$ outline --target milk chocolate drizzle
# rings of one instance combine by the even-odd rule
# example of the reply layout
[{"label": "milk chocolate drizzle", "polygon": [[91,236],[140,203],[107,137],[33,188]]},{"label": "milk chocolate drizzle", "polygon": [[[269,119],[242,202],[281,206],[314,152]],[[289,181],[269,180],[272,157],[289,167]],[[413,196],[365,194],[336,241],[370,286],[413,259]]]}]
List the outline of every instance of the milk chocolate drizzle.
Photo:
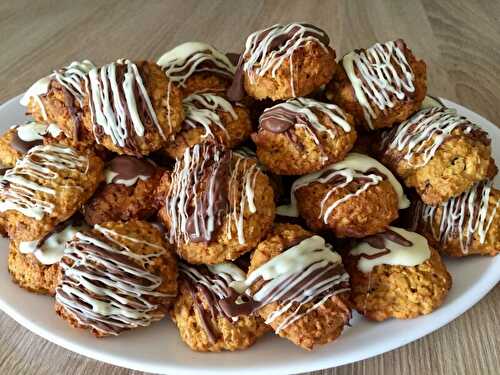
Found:
[{"label": "milk chocolate drizzle", "polygon": [[448,242],[458,239],[462,252],[466,255],[470,250],[475,237],[480,244],[484,244],[489,230],[495,218],[500,203],[500,199],[490,204],[491,192],[493,188],[493,180],[476,183],[470,190],[457,197],[453,198],[438,206],[431,206],[418,201],[413,212],[413,222],[412,229],[417,230],[420,223],[425,229],[429,229],[434,239],[440,242],[440,246],[446,247]]},{"label": "milk chocolate drizzle", "polygon": [[233,101],[239,101],[244,97],[243,76],[245,72],[251,82],[255,83],[256,77],[265,75],[269,70],[274,78],[277,71],[285,59],[288,59],[290,63],[290,84],[293,98],[295,95],[295,81],[293,75],[293,56],[295,51],[303,46],[308,42],[313,41],[317,43],[326,51],[328,50],[329,39],[326,33],[322,30],[312,25],[304,23],[293,23],[285,25],[276,24],[266,29],[252,33],[247,39],[244,51],[240,57],[233,82],[227,93],[229,99]]},{"label": "milk chocolate drizzle", "polygon": [[136,180],[140,177],[142,179],[147,179],[153,175],[156,169],[153,163],[145,159],[140,159],[126,155],[120,155],[111,160],[107,168],[114,175],[108,183],[119,183],[122,181],[131,181]]}]

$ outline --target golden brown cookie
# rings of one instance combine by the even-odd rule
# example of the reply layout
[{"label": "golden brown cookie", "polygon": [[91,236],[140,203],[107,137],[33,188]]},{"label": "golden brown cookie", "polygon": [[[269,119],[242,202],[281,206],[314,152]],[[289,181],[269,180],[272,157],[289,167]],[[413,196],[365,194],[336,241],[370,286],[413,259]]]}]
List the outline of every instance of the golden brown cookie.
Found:
[{"label": "golden brown cookie", "polygon": [[18,241],[29,241],[38,240],[54,229],[57,225],[72,216],[93,193],[103,178],[102,173],[103,161],[92,153],[83,153],[69,147],[58,145],[43,145],[32,148],[23,158],[18,161],[13,169],[7,171],[0,181],[0,225],[6,229],[11,240]]},{"label": "golden brown cookie", "polygon": [[409,207],[409,202],[405,196],[401,186],[388,169],[374,159],[362,154],[350,153],[345,160],[331,165],[320,171],[303,176],[296,180],[292,185],[291,202],[290,206],[280,206],[277,213],[283,216],[302,217],[310,228],[317,231],[330,230],[338,237],[362,237],[382,231],[393,221],[398,217],[398,209]]},{"label": "golden brown cookie", "polygon": [[281,175],[301,175],[317,171],[329,164],[342,160],[352,148],[356,140],[356,132],[353,126],[352,117],[333,104],[329,104],[306,98],[297,98],[276,105],[265,110],[260,118],[258,132],[251,136],[257,147],[258,160],[272,172]]},{"label": "golden brown cookie", "polygon": [[76,234],[74,240],[67,244],[66,250],[60,264],[61,276],[56,292],[55,310],[57,314],[75,328],[89,329],[96,337],[117,335],[127,330],[147,326],[165,316],[177,293],[177,267],[174,253],[165,241],[161,232],[152,224],[136,220],[125,222],[109,222]]},{"label": "golden brown cookie", "polygon": [[82,111],[84,99],[86,95],[86,78],[89,71],[95,68],[94,64],[88,60],[84,60],[80,62],[76,60],[67,66],[57,70],[52,74],[41,79],[31,86],[21,100],[21,104],[28,107],[27,112],[31,114],[37,122],[46,123],[55,123],[59,127],[66,138],[72,140],[71,146],[76,147],[77,144],[84,144],[88,146],[94,143],[92,135],[83,127],[82,118]]},{"label": "golden brown cookie", "polygon": [[430,313],[441,305],[451,286],[452,280],[438,252],[432,248],[428,246],[426,239],[416,233],[406,231],[400,228],[391,227],[387,232],[363,239],[344,259],[345,267],[351,278],[351,299],[355,309],[369,319],[379,321],[391,318],[408,319]]},{"label": "golden brown cookie", "polygon": [[182,96],[180,90],[168,79],[159,66],[151,62],[143,61],[134,63],[128,60],[119,60],[99,68],[91,70],[88,75],[88,82],[89,92],[84,101],[84,124],[88,131],[92,132],[97,142],[113,152],[139,157],[146,155],[163,147],[169,138],[179,130],[184,116],[182,105]]},{"label": "golden brown cookie", "polygon": [[275,215],[274,193],[268,178],[258,167],[254,159],[242,157],[216,144],[205,143],[186,150],[183,157],[178,159],[173,173],[165,173],[157,190],[157,198],[161,207],[159,215],[168,232],[171,243],[175,243],[178,255],[192,264],[214,264],[229,260],[233,260],[254,248],[270,229]]},{"label": "golden brown cookie", "polygon": [[437,249],[441,254],[460,257],[474,254],[495,256],[500,253],[500,191],[493,187],[493,181],[478,183],[461,195],[437,206],[427,205],[420,201],[415,201],[411,208],[412,224],[412,229],[426,237],[433,247]]},{"label": "golden brown cookie", "polygon": [[216,92],[223,93],[231,84],[234,74],[236,68],[229,58],[214,47],[208,44],[200,42],[186,42],[178,46],[167,52],[158,59],[157,64],[162,68],[169,79],[180,87],[184,96],[188,96],[194,93],[209,92]]},{"label": "golden brown cookie", "polygon": [[486,132],[465,118],[457,115],[455,109],[434,107],[422,110],[397,127],[382,133],[379,151],[381,156],[381,161],[402,178],[408,187],[414,187],[426,204],[437,205],[461,194],[472,187],[474,183],[493,177],[496,173],[497,169],[494,161],[491,157],[491,141]]},{"label": "golden brown cookie", "polygon": [[147,159],[139,159],[126,155],[120,155],[110,161],[104,171],[105,177],[105,181],[83,208],[85,220],[89,225],[100,224],[109,221],[126,221],[132,219],[147,219],[153,216],[157,211],[154,194],[155,190],[159,183],[163,173],[163,170],[155,166],[152,162]]},{"label": "golden brown cookie", "polygon": [[257,339],[269,330],[260,317],[254,314],[231,317],[224,310],[223,300],[236,292],[228,285],[235,280],[242,281],[245,277],[245,273],[235,265],[230,263],[225,263],[215,266],[192,266],[182,262],[179,269],[180,275],[180,283],[179,294],[171,313],[172,318],[177,326],[182,339],[192,350],[204,352],[218,352],[224,350],[234,351],[244,349],[254,344]]},{"label": "golden brown cookie", "polygon": [[317,90],[331,79],[337,66],[335,59],[335,52],[329,45],[329,38],[324,31],[312,25],[303,23],[293,23],[284,25],[277,24],[268,28],[254,32],[247,39],[244,51],[239,61],[234,80],[231,87],[228,91],[228,95],[231,100],[238,101],[242,99],[245,93],[259,100],[269,98],[273,100],[279,100],[305,96]]},{"label": "golden brown cookie", "polygon": [[246,140],[250,135],[252,131],[252,126],[248,109],[243,105],[239,103],[232,103],[222,96],[214,93],[202,93],[200,94],[193,94],[184,99],[184,111],[186,116],[182,125],[181,131],[175,135],[172,141],[168,142],[164,150],[171,158],[178,158],[182,156],[186,148],[205,142],[209,141],[221,144],[227,148],[232,148],[236,147]]},{"label": "golden brown cookie", "polygon": [[310,350],[316,345],[326,344],[338,338],[351,317],[349,301],[349,277],[343,268],[340,256],[320,237],[296,225],[288,224],[276,224],[273,230],[266,239],[259,244],[253,253],[246,283],[252,285],[252,299],[261,305],[258,312],[279,336],[286,338],[302,348]]},{"label": "golden brown cookie", "polygon": [[337,104],[349,113],[353,115],[356,123],[368,129],[376,129],[390,127],[405,120],[419,109],[426,95],[426,64],[414,56],[403,40],[399,40],[378,43],[366,49],[356,50],[347,54],[343,57],[335,74],[326,91],[328,99]]}]

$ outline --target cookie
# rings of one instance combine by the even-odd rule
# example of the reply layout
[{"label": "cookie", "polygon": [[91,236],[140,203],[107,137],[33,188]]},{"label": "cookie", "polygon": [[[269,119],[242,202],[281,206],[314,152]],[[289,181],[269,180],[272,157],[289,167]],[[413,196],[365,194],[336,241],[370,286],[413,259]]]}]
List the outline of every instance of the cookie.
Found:
[{"label": "cookie", "polygon": [[182,339],[192,350],[204,352],[216,352],[224,350],[234,351],[247,348],[254,344],[257,339],[269,330],[258,314],[231,316],[226,313],[225,299],[235,294],[235,290],[231,286],[231,282],[244,280],[246,275],[239,267],[232,263],[223,263],[212,266],[193,266],[182,262],[179,267],[180,281],[179,293],[171,313],[172,318],[177,326]]},{"label": "cookie", "polygon": [[352,117],[335,105],[329,104],[306,98],[296,98],[276,105],[265,110],[260,118],[258,132],[251,136],[257,147],[257,155],[260,162],[272,172],[279,175],[301,175],[317,171],[329,164],[342,160],[352,148],[356,140],[357,135],[353,125]]},{"label": "cookie", "polygon": [[171,249],[164,240],[161,232],[149,223],[136,220],[125,222],[109,222],[102,225],[96,225],[93,229],[77,233],[74,240],[68,243],[63,257],[60,263],[61,275],[60,282],[56,288],[55,309],[57,314],[75,328],[89,329],[96,337],[117,335],[127,330],[147,326],[165,316],[177,293],[177,267],[175,257]]},{"label": "cookie", "polygon": [[257,310],[266,323],[272,327],[276,334],[289,340],[302,348],[310,350],[315,346],[331,342],[338,338],[351,317],[351,311],[349,305],[349,277],[343,268],[341,258],[324,239],[295,225],[287,224],[276,224],[273,230],[264,241],[259,244],[253,253],[245,285],[250,287],[250,306]]},{"label": "cookie", "polygon": [[173,82],[179,86],[184,96],[188,96],[194,93],[210,92],[223,93],[231,84],[236,68],[229,58],[213,46],[200,42],[186,42],[178,46],[167,52],[158,59],[157,64],[163,69],[169,80]]},{"label": "cookie", "polygon": [[88,73],[88,93],[85,97],[83,110],[84,114],[83,122],[88,131],[92,132],[97,143],[116,153],[139,157],[146,155],[163,147],[169,138],[179,130],[184,116],[182,105],[182,96],[180,90],[168,79],[159,66],[154,63],[145,61],[137,62],[122,59],[92,70]]},{"label": "cookie", "polygon": [[243,105],[239,103],[232,103],[222,96],[215,93],[201,93],[199,94],[193,94],[185,98],[183,102],[184,106],[185,118],[180,132],[176,134],[172,141],[168,142],[164,149],[168,156],[175,158],[181,157],[184,153],[185,149],[204,142],[211,141],[222,145],[227,148],[235,148],[245,141],[250,135],[252,131],[252,126],[248,109]]},{"label": "cookie", "polygon": [[139,159],[126,155],[121,155],[114,158],[109,162],[104,171],[105,181],[83,208],[85,220],[89,225],[101,224],[110,221],[126,221],[132,219],[150,219],[157,211],[154,194],[162,176],[163,170],[147,159]]},{"label": "cookie", "polygon": [[322,170],[301,177],[293,182],[291,192],[291,205],[278,207],[278,214],[283,216],[302,217],[310,228],[316,231],[331,230],[336,237],[362,237],[379,232],[384,231],[387,226],[398,217],[398,210],[409,206],[409,202],[405,195],[401,186],[390,171],[376,160],[365,155],[351,152],[343,161],[328,166]]},{"label": "cookie", "polygon": [[254,248],[270,229],[275,215],[274,193],[268,178],[258,167],[254,159],[243,157],[216,144],[205,143],[186,150],[182,158],[178,158],[173,173],[165,172],[156,193],[160,207],[159,216],[167,229],[170,242],[176,245],[178,255],[192,264],[216,264],[228,260],[233,260]]},{"label": "cookie", "polygon": [[354,116],[356,124],[367,129],[376,129],[390,127],[407,119],[419,109],[426,95],[426,64],[422,61],[417,59],[402,39],[381,43],[377,43],[369,48],[352,51],[343,57],[335,74],[326,91],[327,98]]},{"label": "cookie", "polygon": [[465,118],[458,115],[454,109],[434,107],[422,110],[400,125],[392,129],[382,133],[379,150],[381,161],[404,180],[405,185],[416,189],[424,203],[431,205],[437,205],[461,194],[471,188],[474,183],[493,177],[496,173],[497,169],[491,155],[491,141],[486,132]]},{"label": "cookie", "polygon": [[230,100],[237,101],[241,100],[246,93],[252,97],[261,100],[268,98],[275,100],[280,100],[305,96],[317,90],[331,79],[337,66],[335,59],[335,52],[329,45],[329,38],[324,31],[312,25],[303,23],[291,23],[286,25],[277,24],[265,29],[254,32],[247,38],[244,51],[240,58],[232,85],[227,93]]},{"label": "cookie", "polygon": [[412,230],[424,235],[433,247],[439,250],[440,254],[459,257],[477,254],[495,256],[500,252],[500,191],[493,187],[493,181],[478,182],[470,189],[461,195],[437,206],[431,206],[417,200],[412,206],[410,215],[412,219]]},{"label": "cookie", "polygon": [[82,118],[83,114],[82,111],[84,99],[86,95],[87,75],[89,71],[95,68],[95,65],[89,60],[75,61],[68,65],[55,71],[50,75],[42,78],[30,87],[20,101],[21,104],[27,107],[27,112],[32,115],[37,122],[57,124],[66,138],[73,140],[75,142],[70,145],[76,147],[76,143],[81,143],[89,145],[94,143],[93,137],[83,126]]},{"label": "cookie", "polygon": [[39,240],[49,233],[60,223],[70,218],[93,193],[103,178],[102,174],[103,164],[102,160],[93,154],[80,152],[70,147],[58,145],[41,145],[30,149],[26,155],[18,161],[13,169],[8,170],[0,180],[0,224],[7,232],[12,241],[28,241]]},{"label": "cookie", "polygon": [[345,267],[351,278],[351,299],[355,308],[359,313],[372,320],[381,321],[391,318],[408,319],[431,313],[442,304],[447,295],[452,283],[451,277],[437,251],[430,247],[423,236],[400,228],[390,227],[387,231],[361,240],[344,258]]}]

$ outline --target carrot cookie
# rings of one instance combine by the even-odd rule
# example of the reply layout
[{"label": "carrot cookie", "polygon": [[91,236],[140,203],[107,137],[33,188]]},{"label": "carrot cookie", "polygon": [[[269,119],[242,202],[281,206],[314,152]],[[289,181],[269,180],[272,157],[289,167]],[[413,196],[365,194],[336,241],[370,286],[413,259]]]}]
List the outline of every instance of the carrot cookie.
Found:
[{"label": "carrot cookie", "polygon": [[117,335],[127,330],[147,326],[163,318],[177,293],[177,268],[174,254],[164,240],[162,234],[152,224],[136,220],[132,220],[126,223],[114,222],[94,226],[94,229],[76,233],[74,240],[68,243],[63,257],[60,263],[61,278],[56,290],[55,310],[60,317],[76,328],[88,329],[97,337]]},{"label": "carrot cookie", "polygon": [[461,195],[437,206],[429,206],[418,200],[412,207],[413,224],[412,229],[425,236],[431,244],[443,254],[458,257],[476,254],[494,256],[500,252],[500,214],[497,210],[500,204],[500,191],[493,187],[493,181],[487,181],[474,184],[472,188]]},{"label": "carrot cookie", "polygon": [[134,157],[126,155],[120,155],[111,160],[104,171],[105,178],[105,182],[85,205],[83,209],[86,222],[91,225],[100,224],[110,221],[126,221],[132,219],[148,219],[154,215],[157,211],[155,204],[154,192],[160,181],[163,171],[161,168],[156,167],[154,163],[147,159],[138,159]]},{"label": "carrot cookie", "polygon": [[318,231],[323,230],[331,230],[338,237],[362,237],[382,231],[394,220],[398,217],[398,209],[408,208],[409,204],[401,186],[390,171],[374,159],[362,154],[350,153],[343,161],[330,165],[323,170],[300,177],[292,184],[291,202],[290,206],[280,206],[277,211],[279,215],[296,217],[300,215],[311,229]]},{"label": "carrot cookie", "polygon": [[8,264],[8,268],[13,280],[23,288],[36,293],[54,295],[59,276],[59,262],[63,256],[66,242],[72,240],[77,231],[84,227],[83,222],[76,217],[59,224],[49,233],[40,240],[19,242],[10,240]]},{"label": "carrot cookie", "polygon": [[327,165],[342,160],[352,148],[356,140],[356,132],[353,126],[352,117],[335,105],[329,104],[306,98],[296,98],[276,105],[265,110],[260,118],[258,132],[251,137],[257,146],[257,155],[259,159],[271,172],[281,175],[301,175],[318,171]]},{"label": "carrot cookie", "polygon": [[157,64],[163,69],[169,80],[177,84],[181,89],[185,97],[194,93],[207,92],[225,92],[230,85],[232,81],[236,68],[229,58],[214,47],[208,44],[199,42],[186,42],[167,52],[158,59]]},{"label": "carrot cookie", "polygon": [[477,182],[493,177],[497,173],[494,161],[491,157],[491,141],[486,132],[465,118],[458,115],[454,109],[434,107],[422,110],[400,125],[383,133],[380,148],[381,161],[402,178],[407,186],[415,188],[425,203],[431,205],[436,205],[458,196],[469,189]]},{"label": "carrot cookie", "polygon": [[352,299],[355,309],[369,319],[380,321],[391,318],[407,319],[430,313],[441,305],[451,287],[451,278],[437,251],[428,246],[427,240],[422,235],[394,227],[390,227],[387,231],[362,239],[359,244],[354,247],[344,259],[344,264],[351,278]]},{"label": "carrot cookie", "polygon": [[422,60],[417,60],[403,40],[399,40],[378,43],[366,49],[356,50],[343,57],[334,77],[327,89],[327,97],[354,116],[356,123],[368,129],[377,129],[391,126],[405,120],[419,109],[426,95],[426,65]]},{"label": "carrot cookie", "polygon": [[58,125],[67,138],[72,139],[76,142],[80,142],[88,144],[92,144],[93,140],[91,136],[82,125],[82,111],[84,99],[86,95],[87,75],[89,71],[96,67],[90,60],[84,60],[80,62],[76,60],[67,66],[57,70],[52,74],[41,79],[31,86],[22,98],[20,103],[28,108],[27,110],[34,118],[37,122],[54,123]]},{"label": "carrot cookie", "polygon": [[232,85],[228,91],[228,96],[231,100],[238,101],[244,97],[245,91],[251,96],[260,100],[268,98],[276,100],[305,96],[317,90],[331,79],[337,66],[335,60],[335,52],[329,45],[329,38],[324,31],[312,25],[301,23],[293,23],[284,25],[278,24],[253,33],[247,39],[244,51],[240,58]]},{"label": "carrot cookie", "polygon": [[184,116],[182,105],[182,97],[179,89],[169,81],[159,66],[154,63],[143,61],[135,63],[129,60],[122,59],[99,68],[92,69],[88,74],[88,94],[85,98],[84,105],[84,124],[87,129],[92,132],[97,143],[118,154],[126,154],[138,157],[148,154],[163,147],[169,138],[179,130]]},{"label": "carrot cookie", "polygon": [[232,103],[220,95],[213,93],[201,93],[199,94],[193,94],[184,99],[184,106],[185,118],[180,132],[176,134],[173,140],[166,145],[165,150],[168,155],[173,158],[178,158],[182,156],[186,148],[208,141],[214,142],[223,145],[227,148],[233,148],[239,145],[249,137],[252,131],[252,126],[248,109],[240,103]]},{"label": "carrot cookie", "polygon": [[91,153],[82,153],[72,148],[58,145],[42,145],[30,149],[26,155],[16,163],[15,167],[7,171],[4,176],[0,178],[0,224],[7,232],[12,241],[32,241],[41,239],[53,230],[60,223],[70,218],[93,193],[102,179],[103,162],[98,157]]},{"label": "carrot cookie", "polygon": [[179,330],[181,338],[192,350],[204,352],[218,352],[224,350],[234,351],[246,348],[254,344],[256,340],[266,332],[268,328],[257,314],[239,315],[233,311],[228,311],[235,316],[231,316],[225,311],[229,308],[225,300],[235,295],[236,291],[230,285],[236,281],[244,281],[246,275],[239,267],[232,263],[225,263],[209,266],[193,266],[186,263],[179,263],[179,275],[180,281],[179,294],[172,310],[171,315]]},{"label": "carrot cookie", "polygon": [[286,338],[302,348],[310,350],[315,346],[333,341],[339,336],[350,319],[351,315],[349,304],[349,277],[343,268],[341,258],[324,239],[295,225],[287,224],[277,224],[271,234],[258,245],[252,256],[247,278],[244,283],[235,283],[240,292],[247,289],[244,300],[234,304],[232,307],[237,313],[245,310],[257,311],[265,321],[280,336]]},{"label": "carrot cookie", "polygon": [[257,166],[254,159],[242,157],[216,144],[206,143],[186,149],[182,158],[178,159],[173,172],[164,174],[157,190],[158,199],[162,207],[158,213],[167,230],[170,242],[175,244],[179,256],[191,263],[215,264],[234,259],[254,248],[261,239],[270,230],[275,214],[274,194],[268,178]]}]

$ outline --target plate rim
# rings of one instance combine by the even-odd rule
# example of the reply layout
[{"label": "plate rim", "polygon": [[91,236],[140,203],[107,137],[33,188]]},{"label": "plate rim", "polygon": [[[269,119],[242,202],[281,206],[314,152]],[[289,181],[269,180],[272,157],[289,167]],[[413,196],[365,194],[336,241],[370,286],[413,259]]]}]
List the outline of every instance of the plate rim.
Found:
[{"label": "plate rim", "polygon": [[[397,339],[379,341],[377,344],[364,349],[361,355],[358,350],[343,358],[334,358],[326,356],[309,362],[294,363],[290,364],[282,363],[266,367],[267,371],[272,371],[276,374],[292,374],[336,367],[363,360],[389,352],[428,335],[451,322],[475,305],[500,282],[500,273],[494,270],[500,267],[500,256],[491,257],[491,262],[486,273],[471,287],[444,308],[439,308],[430,314],[435,318],[424,327],[419,327],[409,330],[404,337],[397,336]],[[196,367],[191,367],[187,364],[180,365],[167,363],[160,365],[128,360],[125,357],[90,349],[85,346],[71,341],[62,336],[51,333],[49,329],[37,324],[33,321],[19,313],[0,297],[0,309],[18,323],[38,336],[57,345],[73,352],[95,360],[121,367],[141,371],[165,374],[171,373],[180,374],[190,374],[197,373],[201,370]],[[453,101],[440,97],[444,104],[473,115],[496,128],[500,139],[500,128],[479,114]],[[206,374],[234,373],[235,367],[208,368],[203,370]],[[18,95],[0,104],[0,113],[7,107],[19,99],[23,95]],[[237,369],[240,374],[254,373],[256,368],[252,367],[247,369]]]}]

